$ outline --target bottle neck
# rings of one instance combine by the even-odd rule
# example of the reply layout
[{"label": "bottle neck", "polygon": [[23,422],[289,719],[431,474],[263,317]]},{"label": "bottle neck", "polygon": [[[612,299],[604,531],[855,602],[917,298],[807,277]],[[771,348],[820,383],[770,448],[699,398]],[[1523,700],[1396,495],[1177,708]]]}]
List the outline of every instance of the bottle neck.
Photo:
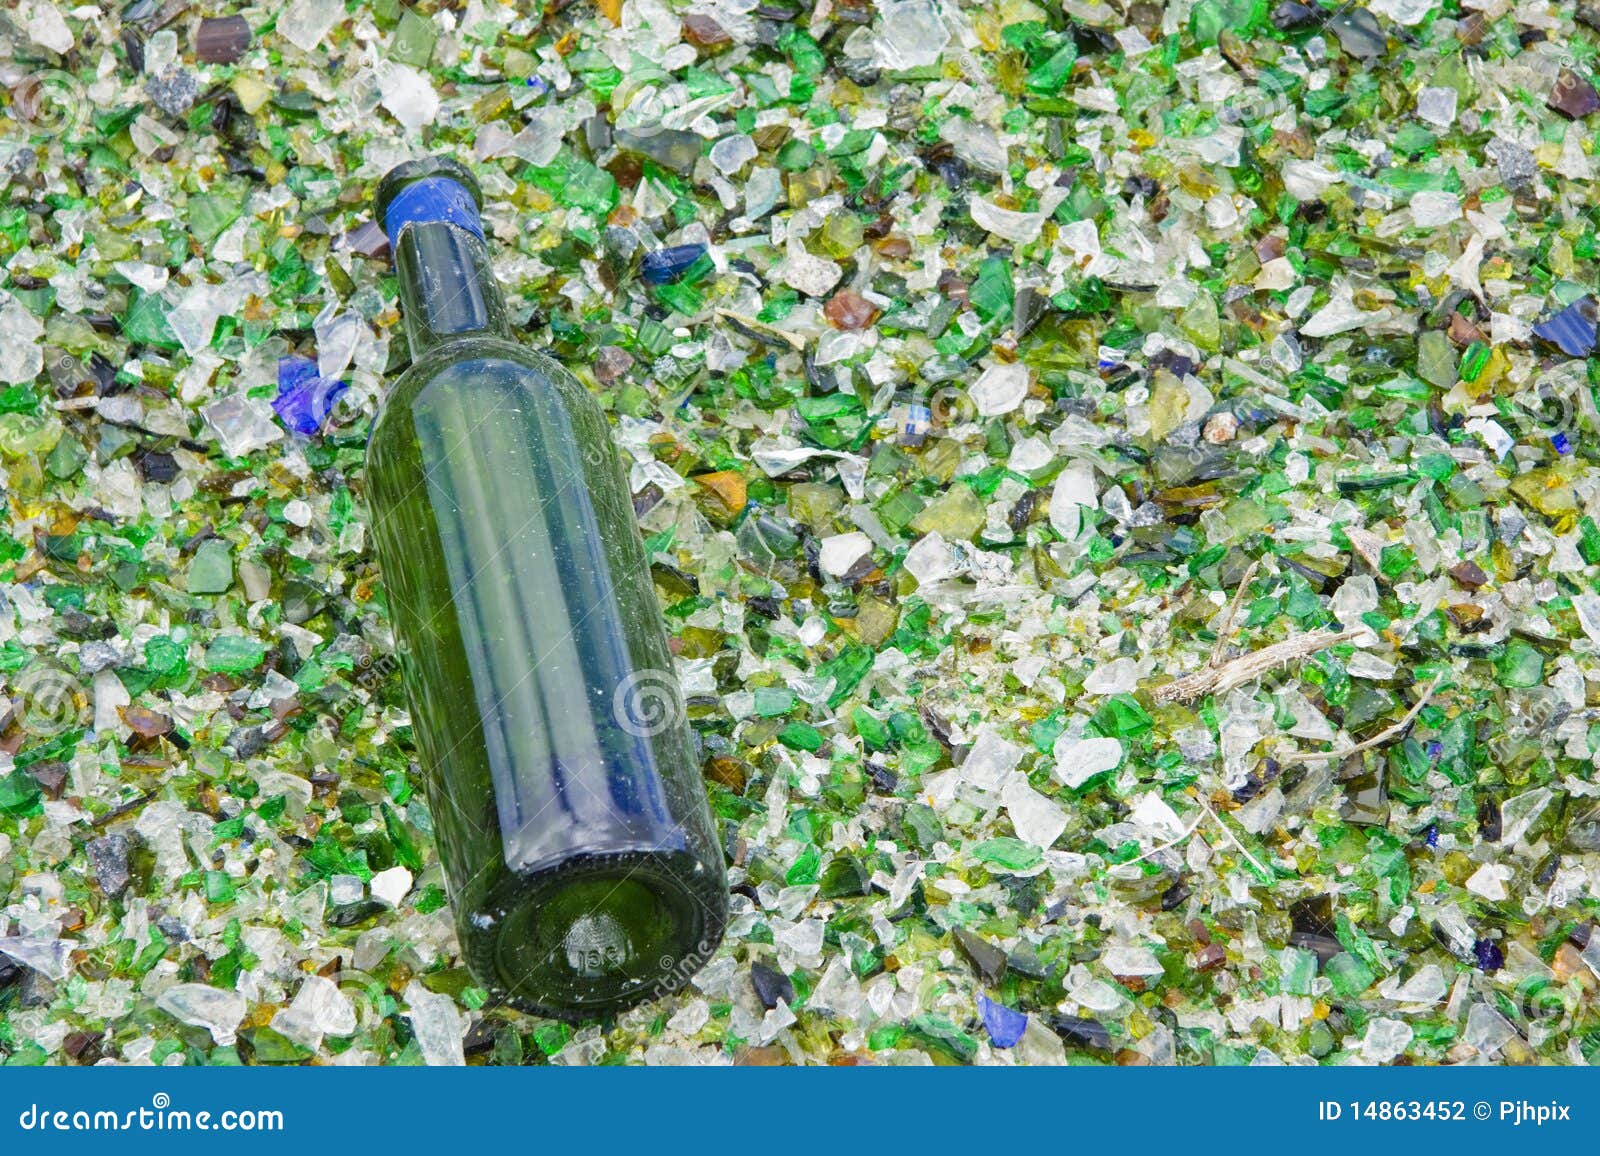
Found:
[{"label": "bottle neck", "polygon": [[510,336],[510,322],[502,294],[494,278],[485,242],[465,229],[442,221],[410,222],[401,231],[393,254],[400,287],[400,301],[413,361],[433,346],[466,336],[485,335]]}]

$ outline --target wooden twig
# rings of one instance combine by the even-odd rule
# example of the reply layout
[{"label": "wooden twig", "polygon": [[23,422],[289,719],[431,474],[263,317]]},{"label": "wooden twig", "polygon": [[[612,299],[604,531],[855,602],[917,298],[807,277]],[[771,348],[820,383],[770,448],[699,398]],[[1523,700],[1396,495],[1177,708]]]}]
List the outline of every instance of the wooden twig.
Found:
[{"label": "wooden twig", "polygon": [[1372,748],[1385,744],[1406,730],[1425,707],[1445,677],[1441,674],[1432,681],[1402,720],[1369,739],[1337,751],[1297,751],[1289,753],[1279,760],[1280,766],[1286,767],[1298,763],[1318,761],[1336,761]]},{"label": "wooden twig", "polygon": [[1365,627],[1339,631],[1321,631],[1297,636],[1275,643],[1220,664],[1210,664],[1198,671],[1151,689],[1152,696],[1158,704],[1189,703],[1210,693],[1225,692],[1251,681],[1281,666],[1352,639],[1365,632]]},{"label": "wooden twig", "polygon": [[1259,560],[1253,560],[1238,583],[1234,596],[1229,605],[1221,623],[1209,662],[1209,666],[1219,666],[1223,661],[1228,641],[1240,608],[1256,572],[1260,565]]}]

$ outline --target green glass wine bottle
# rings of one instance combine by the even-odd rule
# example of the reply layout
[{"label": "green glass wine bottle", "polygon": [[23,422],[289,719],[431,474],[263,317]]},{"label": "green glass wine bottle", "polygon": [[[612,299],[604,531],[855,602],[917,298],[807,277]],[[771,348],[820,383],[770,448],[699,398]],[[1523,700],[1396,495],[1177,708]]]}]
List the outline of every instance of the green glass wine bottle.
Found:
[{"label": "green glass wine bottle", "polygon": [[572,373],[514,341],[479,219],[482,194],[464,167],[436,158],[402,164],[382,179],[375,210],[391,242],[412,364],[391,387],[372,428],[365,471],[377,552],[463,955],[479,983],[516,1006],[569,1018],[602,1013],[673,990],[695,972],[719,943],[727,915],[726,875],[625,479],[600,408]]}]

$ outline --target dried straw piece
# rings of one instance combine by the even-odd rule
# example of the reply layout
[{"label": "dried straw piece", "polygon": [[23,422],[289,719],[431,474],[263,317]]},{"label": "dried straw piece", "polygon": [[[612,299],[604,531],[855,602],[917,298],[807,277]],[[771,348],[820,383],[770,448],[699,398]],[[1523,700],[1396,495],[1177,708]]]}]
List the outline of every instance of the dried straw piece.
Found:
[{"label": "dried straw piece", "polygon": [[1339,631],[1320,631],[1289,638],[1219,664],[1210,663],[1199,671],[1153,688],[1152,694],[1157,704],[1189,703],[1210,693],[1225,692],[1256,679],[1277,668],[1352,639],[1366,632],[1365,627]]}]

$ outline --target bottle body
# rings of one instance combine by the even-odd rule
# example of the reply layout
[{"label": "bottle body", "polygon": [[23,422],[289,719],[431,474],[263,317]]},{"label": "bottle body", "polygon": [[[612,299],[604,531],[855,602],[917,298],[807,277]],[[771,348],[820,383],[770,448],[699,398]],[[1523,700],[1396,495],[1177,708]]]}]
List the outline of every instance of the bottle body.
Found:
[{"label": "bottle body", "polygon": [[[601,411],[579,382],[555,363],[493,332],[469,328],[453,335],[424,330],[433,341],[393,386],[373,427],[366,472],[375,542],[412,708],[412,720],[464,955],[477,980],[500,997],[533,1011],[568,1016],[595,1014],[664,993],[684,982],[717,947],[726,917],[726,883],[714,825],[695,761],[664,631],[625,481]],[[397,251],[404,291],[452,293],[449,269],[414,267],[427,239],[411,235],[454,225],[410,226]],[[459,289],[453,302],[407,304],[443,316],[462,307]]]}]

